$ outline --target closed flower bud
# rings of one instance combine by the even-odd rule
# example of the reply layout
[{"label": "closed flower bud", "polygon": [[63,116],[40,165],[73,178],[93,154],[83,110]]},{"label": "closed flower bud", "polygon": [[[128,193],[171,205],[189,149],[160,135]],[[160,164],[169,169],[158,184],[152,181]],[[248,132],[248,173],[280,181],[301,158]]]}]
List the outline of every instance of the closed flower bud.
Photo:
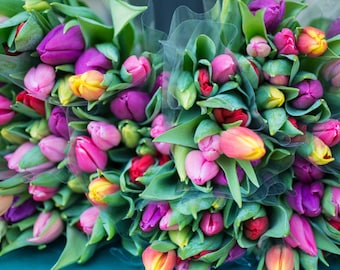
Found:
[{"label": "closed flower bud", "polygon": [[87,71],[92,70],[96,70],[102,73],[104,73],[109,69],[112,67],[112,63],[110,59],[106,58],[106,56],[94,47],[91,47],[82,53],[77,60],[75,64],[75,74],[81,74]]},{"label": "closed flower bud", "polygon": [[325,64],[324,68],[322,69],[322,73],[325,80],[330,83],[332,87],[340,87],[340,59],[336,59],[338,60],[329,61],[329,62]]},{"label": "closed flower bud", "polygon": [[37,0],[25,0],[25,5],[24,3],[23,8],[27,11],[43,11],[49,9],[50,7],[49,3],[47,1]]},{"label": "closed flower bud", "polygon": [[164,216],[160,219],[159,226],[160,230],[170,231],[171,230],[177,230],[179,229],[179,225],[177,224],[170,224],[171,220],[172,210],[173,209],[169,208]]},{"label": "closed flower bud", "polygon": [[121,138],[126,147],[131,148],[131,149],[137,147],[138,144],[141,138],[141,135],[138,130],[139,130],[139,126],[134,122],[129,120],[124,120],[119,123],[118,127],[121,133]]},{"label": "closed flower bud", "polygon": [[132,120],[138,122],[143,122],[146,118],[145,110],[151,98],[150,98],[149,94],[140,90],[133,88],[134,89],[129,89],[121,92],[111,101],[110,106],[111,111],[115,117],[116,117],[120,120],[126,120],[124,119]]},{"label": "closed flower bud", "polygon": [[34,120],[31,125],[26,128],[26,132],[30,133],[31,141],[36,142],[40,141],[43,138],[50,134],[49,131],[48,127],[48,123],[46,119],[45,118],[41,118],[41,119]]},{"label": "closed flower bud", "polygon": [[321,30],[317,28],[311,26],[307,26],[302,28],[297,38],[297,47],[300,53],[312,57],[316,57],[321,55],[327,50],[328,46],[327,42],[325,38],[325,33]]},{"label": "closed flower bud", "polygon": [[340,187],[330,186],[325,187],[325,191],[324,195],[322,199],[322,213],[329,219],[331,219],[335,221],[340,222]]},{"label": "closed flower bud", "polygon": [[324,172],[317,166],[305,159],[298,155],[295,155],[295,159],[293,165],[293,169],[295,178],[299,181],[301,182],[308,183],[318,180],[322,179],[323,175],[324,177]]},{"label": "closed flower bud", "polygon": [[91,181],[88,187],[88,191],[87,196],[90,202],[95,206],[103,206],[103,207],[107,206],[107,204],[104,200],[107,195],[110,195],[116,193],[120,191],[120,186],[116,184],[112,183],[107,179],[105,177],[101,176],[96,178]]},{"label": "closed flower bud", "polygon": [[28,192],[32,195],[33,200],[38,201],[45,201],[51,198],[57,193],[58,189],[58,187],[53,187],[41,186],[30,184],[28,188]]},{"label": "closed flower bud", "polygon": [[219,166],[213,161],[209,161],[204,158],[203,153],[199,150],[191,150],[187,155],[185,161],[185,167],[188,178],[194,183],[198,185],[203,185],[207,182],[211,180],[216,176],[219,171]]},{"label": "closed flower bud", "polygon": [[131,161],[131,166],[129,170],[129,177],[131,182],[140,184],[138,181],[138,177],[144,176],[143,175],[147,169],[155,163],[154,157],[148,154],[140,157],[134,157]]},{"label": "closed flower bud", "polygon": [[199,150],[201,150],[203,157],[208,161],[213,161],[217,159],[220,155],[222,153],[220,149],[220,136],[216,134],[214,135],[208,136],[202,139],[198,142],[198,146]]},{"label": "closed flower bud", "polygon": [[201,94],[204,96],[208,97],[211,93],[213,89],[213,86],[210,80],[210,78],[208,70],[206,68],[202,68],[198,70],[198,75],[197,79],[200,89],[199,89]]},{"label": "closed flower bud", "polygon": [[265,256],[265,263],[268,270],[294,270],[294,255],[293,251],[289,246],[285,245],[275,245],[270,247]]},{"label": "closed flower bud", "polygon": [[245,237],[251,240],[256,240],[260,238],[260,236],[264,234],[267,230],[269,226],[269,220],[267,216],[261,216],[263,217],[253,218],[249,219],[243,222],[243,229]]},{"label": "closed flower bud", "polygon": [[334,158],[332,156],[331,150],[330,149],[322,140],[315,136],[313,136],[313,146],[312,144],[313,149],[311,153],[307,158],[307,159],[315,165],[324,165],[334,161]]},{"label": "closed flower bud", "polygon": [[214,108],[213,110],[213,114],[217,123],[221,124],[225,124],[234,123],[238,121],[241,121],[240,126],[246,126],[248,123],[249,117],[245,110],[241,109],[237,109],[232,111],[222,108]]},{"label": "closed flower bud", "polygon": [[28,107],[32,109],[39,114],[44,117],[45,117],[46,112],[45,109],[45,103],[44,101],[34,97],[35,96],[30,95],[27,91],[24,90],[17,94],[16,99],[17,102],[20,102]]},{"label": "closed flower bud", "polygon": [[0,195],[0,217],[10,208],[12,204],[14,199],[14,195]]},{"label": "closed flower bud", "polygon": [[243,127],[237,126],[239,127],[233,127],[226,130],[221,133],[220,144],[220,148],[227,157],[240,159],[245,160],[256,160],[264,156],[266,152],[263,140],[259,135],[250,129]]},{"label": "closed flower bud", "polygon": [[36,49],[40,56],[41,61],[46,64],[51,65],[57,65],[73,63],[76,61],[83,51],[85,46],[85,42],[81,32],[80,26],[76,25],[71,27],[65,31],[64,28],[65,24],[60,24],[53,28],[44,38],[39,44]]},{"label": "closed flower bud", "polygon": [[257,89],[255,94],[256,102],[258,109],[270,109],[280,107],[284,104],[285,98],[284,94],[277,88],[273,86],[267,85],[262,85]]},{"label": "closed flower bud", "polygon": [[131,83],[134,86],[139,86],[145,83],[149,76],[151,72],[151,66],[149,60],[144,56],[137,57],[136,55],[131,55],[123,62],[120,74],[123,79],[124,80]]},{"label": "closed flower bud", "polygon": [[166,202],[151,202],[147,204],[147,205],[144,209],[142,215],[141,220],[139,224],[140,227],[143,232],[147,232],[157,228],[161,219],[165,216],[169,208],[169,204]]},{"label": "closed flower bud", "polygon": [[297,55],[299,52],[296,46],[294,34],[291,29],[287,28],[283,28],[281,31],[276,33],[273,41],[277,49],[279,54],[288,55]]},{"label": "closed flower bud", "polygon": [[49,243],[56,239],[60,236],[63,231],[64,227],[64,223],[59,214],[57,211],[45,212],[40,213],[34,224],[33,229],[33,237],[26,240],[32,243],[40,244],[44,244]]},{"label": "closed flower bud", "polygon": [[2,95],[0,95],[0,126],[4,125],[10,122],[15,115],[15,113],[11,108],[12,102],[8,99]]},{"label": "closed flower bud", "polygon": [[17,147],[15,151],[11,153],[5,155],[4,157],[7,162],[7,165],[9,169],[14,170],[18,172],[20,171],[19,164],[20,161],[25,154],[34,147],[34,144],[30,142],[25,142]]},{"label": "closed flower bud", "polygon": [[313,135],[314,135],[321,139],[324,143],[330,147],[337,145],[340,141],[340,121],[337,119],[329,119],[324,122],[315,124],[313,127]]},{"label": "closed flower bud", "polygon": [[83,180],[82,180],[80,176],[78,176],[72,175],[70,179],[67,181],[67,185],[72,191],[76,193],[80,193],[82,194],[86,192],[87,188],[87,187]]},{"label": "closed flower bud", "polygon": [[143,251],[142,255],[142,259],[145,270],[173,270],[176,265],[177,256],[175,251],[174,250],[170,250],[167,252],[162,252],[154,249],[150,246],[149,246]]},{"label": "closed flower bud", "polygon": [[248,55],[254,57],[266,57],[270,54],[271,50],[271,48],[266,39],[260,36],[256,36],[252,37],[247,45],[246,50]]},{"label": "closed flower bud", "polygon": [[120,145],[119,144],[121,140],[121,136],[120,132],[116,126],[102,121],[92,121],[88,124],[87,129],[91,137],[94,144],[99,148],[104,151],[105,151],[118,145]]},{"label": "closed flower bud", "polygon": [[340,17],[337,18],[332,21],[328,27],[326,35],[327,39],[329,39],[339,34],[340,34]]},{"label": "closed flower bud", "polygon": [[204,234],[210,236],[220,233],[223,230],[224,226],[223,215],[219,212],[212,213],[208,212],[205,212],[202,217],[201,221],[200,222],[200,227]]},{"label": "closed flower bud", "polygon": [[52,110],[49,118],[48,119],[48,125],[49,129],[54,135],[62,137],[66,139],[67,141],[69,138],[69,133],[68,122],[66,118],[66,114],[64,109],[58,106],[55,106]]},{"label": "closed flower bud", "polygon": [[197,92],[193,77],[191,73],[187,71],[183,71],[185,72],[181,72],[181,73],[177,79],[177,82],[175,90],[175,96],[179,105],[183,107],[185,110],[189,110],[194,104],[196,100],[197,96]]},{"label": "closed flower bud", "polygon": [[32,198],[22,201],[19,204],[20,197],[16,196],[15,196],[11,206],[8,209],[2,216],[2,219],[11,224],[15,223],[28,217],[32,216],[36,211],[37,204]]},{"label": "closed flower bud", "polygon": [[90,235],[92,234],[93,228],[100,213],[100,209],[98,207],[94,206],[87,208],[86,210],[81,213],[79,221],[79,226],[85,234]]},{"label": "closed flower bud", "polygon": [[227,54],[222,54],[217,56],[213,59],[211,63],[212,73],[212,80],[218,84],[222,84],[230,80],[230,76],[236,75],[235,74],[237,69],[236,64],[231,56]]},{"label": "closed flower bud", "polygon": [[71,75],[68,75],[61,79],[60,78],[58,89],[57,88],[58,97],[62,105],[67,105],[73,101],[77,99],[77,97],[72,91],[70,87],[69,80],[69,79]]},{"label": "closed flower bud", "polygon": [[46,157],[51,161],[55,162],[59,162],[65,159],[66,155],[65,150],[68,143],[69,142],[62,137],[59,137],[54,135],[50,135],[41,139],[39,143],[38,144],[42,153]]},{"label": "closed flower bud", "polygon": [[92,173],[97,171],[97,169],[103,170],[106,166],[108,158],[106,153],[100,149],[93,143],[92,139],[86,136],[79,136],[75,138],[75,151],[76,161],[79,168],[81,170],[88,173]]},{"label": "closed flower bud", "polygon": [[319,80],[311,80],[307,79],[309,80],[304,80],[292,86],[299,89],[299,92],[297,97],[290,101],[293,106],[298,109],[306,109],[312,105],[319,99],[323,96],[323,88]]},{"label": "closed flower bud", "polygon": [[273,60],[269,60],[265,62],[262,69],[264,78],[272,84],[276,85],[280,85],[287,86],[289,82],[292,65],[290,62],[284,59],[275,59]]},{"label": "closed flower bud", "polygon": [[[165,115],[163,114],[158,114],[153,120],[151,124],[150,135],[152,138],[156,138],[158,136],[162,134],[170,128],[170,124],[166,119]],[[161,154],[168,155],[170,152],[171,143],[162,142],[154,142],[155,147]]]},{"label": "closed flower bud", "polygon": [[69,77],[69,86],[71,90],[75,95],[84,99],[88,101],[94,101],[98,100],[105,91],[107,87],[102,84],[104,80],[104,75],[100,72],[96,70],[89,70],[81,74],[75,75]]},{"label": "closed flower bud", "polygon": [[228,254],[228,256],[226,260],[226,262],[231,262],[238,259],[244,256],[247,250],[248,249],[240,247],[237,243],[236,243],[231,249]]}]

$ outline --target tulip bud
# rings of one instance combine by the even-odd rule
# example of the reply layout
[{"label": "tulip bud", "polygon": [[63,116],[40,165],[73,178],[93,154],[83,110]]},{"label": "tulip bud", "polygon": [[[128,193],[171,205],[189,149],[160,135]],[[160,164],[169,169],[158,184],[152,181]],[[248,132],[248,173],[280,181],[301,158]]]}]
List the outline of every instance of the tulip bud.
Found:
[{"label": "tulip bud", "polygon": [[66,158],[66,155],[65,150],[68,143],[64,138],[53,135],[49,135],[49,136],[42,138],[38,144],[42,153],[46,157],[51,161],[55,162],[59,162]]},{"label": "tulip bud", "polygon": [[266,57],[270,54],[271,50],[271,48],[266,39],[260,36],[256,36],[252,37],[247,45],[246,50],[248,55],[254,57]]},{"label": "tulip bud", "polygon": [[96,70],[90,70],[80,74],[69,77],[69,86],[72,92],[77,96],[83,98],[88,101],[95,101],[99,99],[101,95],[105,92],[107,87],[103,85],[104,75],[100,72]]},{"label": "tulip bud", "polygon": [[270,109],[280,107],[284,104],[285,98],[284,94],[277,88],[273,86],[267,85],[261,85],[256,91],[256,96],[255,94],[256,100],[256,104],[259,110],[260,109]]},{"label": "tulip bud", "polygon": [[234,123],[238,121],[241,121],[240,126],[246,126],[248,123],[249,117],[247,113],[242,109],[237,109],[232,111],[222,108],[214,108],[213,110],[213,114],[217,123],[221,124],[225,124]]},{"label": "tulip bud", "polygon": [[331,219],[335,221],[339,221],[340,223],[340,187],[326,186],[324,195],[322,199],[322,212],[326,217]]},{"label": "tulip bud", "polygon": [[120,145],[119,144],[121,140],[121,136],[120,132],[116,126],[108,123],[107,122],[97,121],[92,121],[88,124],[87,129],[91,137],[94,144],[99,148],[104,151],[105,151],[118,145]]},{"label": "tulip bud", "polygon": [[198,142],[198,147],[202,154],[205,160],[209,161],[213,161],[217,159],[220,155],[222,153],[220,149],[220,136],[216,134],[214,135],[208,136],[202,139]]},{"label": "tulip bud", "polygon": [[180,230],[172,230],[168,232],[169,237],[171,241],[181,248],[182,248],[188,245],[189,242],[192,235],[191,227],[189,226],[187,226]]},{"label": "tulip bud", "polygon": [[120,186],[116,184],[112,183],[107,179],[105,177],[101,176],[96,178],[91,181],[88,187],[88,191],[87,196],[90,202],[95,206],[107,206],[107,204],[104,200],[107,195],[110,195],[116,193],[120,190]]},{"label": "tulip bud", "polygon": [[86,136],[77,136],[75,139],[75,151],[76,161],[78,165],[79,169],[85,172],[90,173],[96,172],[98,168],[99,169],[103,170],[106,166],[108,158],[105,152],[97,147],[93,142],[92,139]]},{"label": "tulip bud", "polygon": [[223,84],[231,79],[229,77],[235,75],[237,69],[236,64],[231,56],[227,54],[222,54],[217,56],[213,59],[211,63],[212,73],[212,80],[217,83],[219,84]]},{"label": "tulip bud", "polygon": [[329,119],[324,122],[315,124],[313,127],[313,135],[314,135],[321,139],[324,143],[330,147],[337,145],[340,141],[340,121],[337,119]]},{"label": "tulip bud", "polygon": [[48,125],[49,129],[54,135],[65,138],[67,140],[69,139],[69,135],[68,122],[66,118],[66,114],[64,109],[60,107],[56,106],[52,109],[50,116],[48,120]]},{"label": "tulip bud", "polygon": [[156,78],[152,89],[151,91],[151,95],[153,95],[161,86],[162,88],[162,90],[166,91],[168,90],[168,86],[170,77],[170,73],[166,71],[162,71]]},{"label": "tulip bud", "polygon": [[179,226],[178,224],[174,224],[170,225],[171,220],[172,210],[173,209],[169,208],[164,216],[160,219],[159,226],[160,230],[164,230],[168,231],[173,230],[179,230]]},{"label": "tulip bud", "polygon": [[43,63],[51,65],[58,65],[65,64],[74,63],[82,53],[85,46],[85,42],[81,32],[80,26],[76,25],[69,28],[65,31],[64,24],[59,24],[50,31],[39,44],[36,49],[40,56],[40,59]]},{"label": "tulip bud", "polygon": [[33,231],[33,237],[28,239],[27,240],[27,241],[38,244],[44,244],[49,243],[53,241],[59,237],[63,231],[64,228],[64,224],[58,212],[54,211],[50,212],[44,212],[40,213],[37,219],[34,224]]},{"label": "tulip bud", "polygon": [[318,252],[313,231],[312,232],[312,228],[310,224],[306,218],[300,215],[294,213],[291,217],[289,222],[290,226],[290,235],[284,238],[285,242],[291,246],[293,248],[299,247],[301,250],[308,254],[312,256],[316,256]]},{"label": "tulip bud", "polygon": [[140,184],[138,181],[138,177],[144,176],[143,175],[147,169],[155,163],[154,159],[151,155],[147,154],[140,157],[134,157],[131,161],[131,166],[129,170],[129,174],[130,180],[131,182]]},{"label": "tulip bud", "polygon": [[112,63],[110,59],[106,58],[106,56],[94,47],[91,47],[82,53],[77,60],[75,64],[75,74],[81,74],[86,72],[87,71],[92,70],[96,70],[100,72],[100,73],[104,73],[112,67]]},{"label": "tulip bud", "polygon": [[79,225],[82,230],[85,234],[90,235],[92,234],[93,228],[100,213],[100,209],[98,207],[94,206],[88,208],[80,214]]},{"label": "tulip bud", "polygon": [[31,125],[26,128],[26,132],[30,133],[31,141],[36,142],[40,141],[40,140],[48,135],[49,135],[48,123],[46,119],[42,118],[40,119],[34,120]]},{"label": "tulip bud", "polygon": [[276,59],[272,60],[269,60],[265,62],[262,69],[263,71],[264,78],[272,84],[277,85],[282,85],[286,86],[289,82],[292,65],[290,62],[284,59]]},{"label": "tulip bud", "polygon": [[45,102],[41,100],[36,98],[28,93],[28,92],[24,90],[17,94],[16,99],[17,102],[21,102],[22,103],[28,107],[32,109],[42,116],[45,117],[46,112],[45,111]]},{"label": "tulip bud", "polygon": [[294,176],[298,181],[307,183],[322,179],[324,175],[323,171],[317,166],[307,160],[303,158],[296,154],[295,159],[293,165]]},{"label": "tulip bud", "polygon": [[265,259],[265,263],[268,270],[294,270],[294,255],[293,251],[289,246],[285,245],[274,245],[266,252]]},{"label": "tulip bud", "polygon": [[244,256],[247,250],[248,249],[240,247],[237,243],[236,243],[231,249],[228,254],[228,256],[225,262],[231,262],[236,260]]},{"label": "tulip bud", "polygon": [[4,125],[10,122],[15,115],[15,113],[11,108],[12,102],[8,99],[2,95],[0,95],[0,126]]},{"label": "tulip bud", "polygon": [[327,39],[329,39],[339,34],[340,34],[340,17],[337,18],[332,21],[328,27],[326,35]]},{"label": "tulip bud", "polygon": [[321,55],[327,50],[328,46],[327,42],[325,38],[325,33],[321,30],[317,28],[311,26],[307,26],[302,28],[297,38],[297,47],[300,53],[312,57],[317,57]]},{"label": "tulip bud", "polygon": [[160,221],[166,214],[169,208],[169,204],[165,202],[149,202],[143,211],[140,223],[139,224],[140,227],[143,232],[147,232],[152,230],[158,227]]},{"label": "tulip bud", "polygon": [[23,8],[27,11],[31,12],[32,11],[43,11],[49,9],[50,7],[49,3],[47,1],[37,0],[25,0],[25,5],[24,3]]},{"label": "tulip bud", "polygon": [[287,28],[283,28],[281,31],[276,33],[273,41],[277,49],[279,54],[288,55],[297,55],[299,52],[296,46],[294,34],[291,29]]},{"label": "tulip bud", "polygon": [[67,105],[73,101],[77,99],[77,97],[72,91],[69,84],[69,79],[71,75],[68,75],[61,79],[60,78],[58,89],[57,88],[58,97],[62,105]]},{"label": "tulip bud", "polygon": [[[152,138],[156,138],[158,136],[162,134],[170,128],[170,125],[163,114],[158,114],[153,120],[151,124],[150,135]],[[171,143],[160,142],[154,142],[155,147],[161,154],[168,155],[170,152]]]},{"label": "tulip bud", "polygon": [[249,219],[243,222],[243,227],[244,233],[247,238],[251,240],[256,240],[260,238],[260,236],[264,234],[267,230],[269,226],[269,220],[267,216],[263,216],[261,217]]},{"label": "tulip bud", "polygon": [[2,216],[2,219],[11,224],[15,223],[26,218],[31,216],[32,215],[36,212],[37,203],[32,199],[30,198],[19,203],[18,202],[20,199],[20,197],[15,196],[11,206]]},{"label": "tulip bud", "polygon": [[30,184],[28,188],[28,192],[32,195],[33,200],[38,201],[45,201],[51,198],[57,193],[58,189],[58,187],[53,187],[41,186]]},{"label": "tulip bud", "polygon": [[86,184],[82,181],[81,177],[80,177],[73,175],[72,175],[70,179],[67,181],[67,185],[73,192],[82,194],[86,192],[87,188]]},{"label": "tulip bud", "polygon": [[208,212],[205,212],[202,217],[201,221],[200,222],[200,227],[204,234],[210,236],[220,233],[223,229],[224,228],[223,215],[219,212],[212,213]]},{"label": "tulip bud", "polygon": [[178,104],[184,108],[185,110],[189,110],[194,104],[196,100],[197,96],[197,92],[193,77],[190,72],[186,71],[185,71],[181,73],[177,79],[177,83],[175,87],[175,92],[174,94],[177,100]]},{"label": "tulip bud", "polygon": [[124,120],[119,123],[118,127],[121,133],[122,142],[124,143],[126,147],[133,149],[133,148],[137,147],[138,144],[141,138],[141,135],[138,130],[139,130],[139,126],[135,123],[132,121],[128,120]]},{"label": "tulip bud", "polygon": [[225,155],[231,158],[235,158],[245,160],[255,160],[259,159],[264,156],[266,152],[263,140],[258,134],[251,130],[245,127],[233,127],[226,130],[221,133],[220,144],[220,148]]},{"label": "tulip bud", "polygon": [[330,149],[322,140],[317,137],[313,135],[313,139],[312,144],[313,149],[310,155],[306,157],[308,158],[307,159],[315,165],[324,165],[334,161],[334,157],[333,159],[331,151]]},{"label": "tulip bud", "polygon": [[151,72],[151,66],[149,61],[146,57],[142,56],[138,57],[134,55],[131,55],[123,62],[122,67],[120,73],[123,80],[129,82],[134,86],[139,86],[145,83],[149,76]]},{"label": "tulip bud", "polygon": [[151,246],[149,246],[143,251],[142,255],[142,259],[145,270],[172,270],[176,266],[176,262],[177,256],[175,251],[171,250],[167,252],[162,252],[154,249],[153,250]]},{"label": "tulip bud", "polygon": [[323,88],[319,80],[304,80],[292,86],[299,89],[299,92],[297,97],[290,101],[292,105],[296,108],[301,109],[306,109],[312,105],[319,99],[323,96]]},{"label": "tulip bud", "polygon": [[[14,195],[0,195],[0,217],[6,213],[7,211],[12,205],[14,199]],[[1,236],[0,238],[1,240]]]},{"label": "tulip bud", "polygon": [[216,176],[219,171],[219,166],[213,161],[209,161],[204,158],[203,153],[199,150],[191,150],[187,155],[185,161],[185,167],[188,178],[194,183],[198,185],[203,185],[207,182],[211,180]]},{"label": "tulip bud", "polygon": [[206,68],[202,68],[198,70],[198,76],[197,80],[199,84],[200,89],[199,89],[201,94],[204,96],[208,97],[211,93],[213,89],[213,86],[210,80],[210,78],[208,70]]},{"label": "tulip bud", "polygon": [[331,61],[330,61],[327,63],[325,65],[322,70],[322,74],[323,74],[325,80],[330,83],[332,87],[336,87],[336,88],[340,87],[340,61],[338,58],[337,60]]},{"label": "tulip bud", "polygon": [[145,110],[150,100],[150,97],[148,93],[142,91],[135,88],[132,88],[119,93],[110,103],[110,109],[114,116],[121,120],[126,120],[124,119],[132,120],[138,122],[143,122],[146,118]]},{"label": "tulip bud", "polygon": [[4,157],[7,162],[7,165],[9,169],[14,170],[18,172],[20,171],[19,164],[20,161],[26,153],[34,147],[34,144],[30,142],[26,142],[18,146],[18,148],[13,152],[5,155]]}]

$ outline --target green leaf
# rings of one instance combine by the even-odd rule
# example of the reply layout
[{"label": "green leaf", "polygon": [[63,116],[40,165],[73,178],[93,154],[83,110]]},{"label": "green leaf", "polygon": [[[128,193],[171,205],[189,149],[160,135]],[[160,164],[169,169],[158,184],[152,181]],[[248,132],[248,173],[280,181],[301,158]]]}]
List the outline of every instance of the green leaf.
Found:
[{"label": "green leaf", "polygon": [[239,96],[232,94],[228,94],[224,93],[209,98],[205,100],[199,101],[197,103],[199,106],[209,108],[224,108],[228,110],[233,111],[241,108],[246,109],[247,109],[247,107]]},{"label": "green leaf", "polygon": [[266,120],[267,120],[269,128],[269,132],[271,136],[275,135],[278,130],[282,127],[287,120],[287,116],[285,110],[282,108],[274,108],[272,109],[268,109],[264,111],[263,110],[263,115]]},{"label": "green leaf", "polygon": [[[0,252],[0,256],[1,256],[7,253],[18,249],[23,247],[30,246],[34,246],[37,244],[28,242],[27,239],[31,238],[33,234],[32,229],[28,229],[30,230],[26,230],[18,234],[18,232],[16,232],[16,236],[14,241],[2,247],[1,251]],[[8,232],[7,232],[8,234],[10,233]]]},{"label": "green leaf", "polygon": [[211,135],[219,134],[221,131],[221,129],[216,122],[209,119],[204,119],[206,120],[202,120],[198,125],[194,135],[194,142],[197,143],[204,138],[208,136],[213,136]]},{"label": "green leaf", "polygon": [[19,163],[19,168],[24,170],[25,169],[33,168],[34,167],[50,161],[42,154],[42,153],[39,146],[38,145],[34,145],[28,152],[27,151],[24,155],[20,160]]},{"label": "green leaf", "polygon": [[250,161],[243,160],[237,159],[236,161],[239,166],[245,171],[245,173],[253,184],[257,187],[259,187],[259,185],[256,174],[255,173],[254,169]]},{"label": "green leaf", "polygon": [[163,252],[168,252],[168,251],[177,249],[177,245],[170,241],[166,241],[154,240],[151,245],[153,249]]},{"label": "green leaf", "polygon": [[[10,17],[6,20],[4,22],[0,23],[0,28],[3,29],[1,28],[15,27],[21,23],[25,21],[30,17],[30,13],[25,11],[21,12],[20,12]],[[5,1],[1,0],[0,0],[0,6],[2,1],[3,2]],[[1,8],[1,15],[3,10]]]},{"label": "green leaf", "polygon": [[101,22],[101,20],[91,9],[87,7],[77,6],[73,6],[56,2],[54,2],[50,4],[52,8],[61,13],[68,16],[76,18],[82,17],[94,20],[100,22]]},{"label": "green leaf", "polygon": [[43,172],[36,176],[31,182],[34,185],[38,185],[50,187],[56,187],[60,185],[61,183],[65,183],[69,176],[69,172],[65,169],[60,169],[58,170],[54,170]]},{"label": "green leaf", "polygon": [[289,1],[285,1],[285,11],[283,20],[287,18],[292,17],[296,18],[297,15],[304,9],[308,7],[308,4],[306,3]]},{"label": "green leaf", "polygon": [[1,15],[4,15],[10,18],[10,17],[14,16],[22,11],[24,11],[23,6],[23,1],[21,0],[0,0],[1,11]]},{"label": "green leaf", "polygon": [[215,57],[216,53],[216,48],[215,44],[211,38],[206,35],[202,35],[199,35],[196,40],[196,58],[199,59],[206,59],[210,61]]}]

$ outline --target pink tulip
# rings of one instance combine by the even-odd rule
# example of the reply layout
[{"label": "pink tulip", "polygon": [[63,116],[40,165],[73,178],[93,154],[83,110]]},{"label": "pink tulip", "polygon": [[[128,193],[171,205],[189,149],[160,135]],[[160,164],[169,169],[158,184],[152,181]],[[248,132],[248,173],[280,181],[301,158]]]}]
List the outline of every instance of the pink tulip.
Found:
[{"label": "pink tulip", "polygon": [[273,40],[279,54],[282,54],[287,55],[292,54],[296,55],[299,53],[297,48],[296,47],[294,34],[291,29],[287,28],[283,28],[281,31],[276,33]]},{"label": "pink tulip", "polygon": [[231,76],[235,75],[236,71],[236,65],[233,59],[230,55],[226,54],[222,54],[217,56],[213,59],[211,63],[212,73],[212,80],[218,84],[222,84],[228,81],[229,81],[230,77]]},{"label": "pink tulip", "polygon": [[134,86],[139,86],[145,83],[151,72],[151,66],[149,60],[144,56],[137,57],[136,55],[131,55],[126,59],[122,65],[121,74],[123,79],[129,82]]},{"label": "pink tulip", "polygon": [[[152,138],[156,138],[158,136],[162,134],[170,128],[170,124],[167,122],[166,117],[162,114],[160,114],[154,118],[152,122],[150,131],[150,135]],[[157,150],[161,153],[165,155],[167,155],[171,152],[170,151],[171,144],[164,142],[155,142],[154,144]]]},{"label": "pink tulip", "polygon": [[324,143],[330,147],[334,146],[340,142],[340,120],[336,119],[329,119],[324,122],[315,124],[313,128],[313,135],[314,135],[320,138]]},{"label": "pink tulip", "polygon": [[171,208],[169,208],[166,213],[161,219],[159,223],[159,226],[160,230],[164,230],[168,231],[173,230],[177,230],[179,229],[179,225],[178,224],[174,224],[170,225],[171,218],[172,212],[173,212]]},{"label": "pink tulip", "polygon": [[3,157],[7,160],[8,164],[7,163],[8,168],[14,170],[18,172],[20,171],[19,164],[19,162],[24,155],[30,150],[34,147],[34,144],[30,142],[26,142],[22,144],[12,153],[6,155]]},{"label": "pink tulip", "polygon": [[11,108],[12,102],[4,96],[2,95],[0,95],[0,126],[4,125],[10,122],[15,115],[15,113]]},{"label": "pink tulip", "polygon": [[85,234],[90,235],[92,234],[93,228],[100,213],[100,209],[98,207],[94,206],[88,208],[80,215],[79,224],[80,227]]},{"label": "pink tulip", "polygon": [[224,228],[223,215],[219,212],[212,213],[208,212],[205,212],[202,217],[201,221],[200,222],[200,227],[204,234],[210,236],[220,233],[223,229]]},{"label": "pink tulip", "polygon": [[87,129],[88,131],[94,144],[99,148],[104,151],[105,151],[118,145],[120,145],[119,144],[121,140],[121,136],[120,132],[116,126],[102,121],[92,121],[88,124]]},{"label": "pink tulip", "polygon": [[220,155],[222,152],[220,149],[220,136],[216,134],[214,135],[208,136],[202,139],[198,142],[198,147],[200,151],[201,149],[204,158],[208,161],[213,161],[217,159]]},{"label": "pink tulip", "polygon": [[65,159],[66,158],[66,154],[65,152],[68,141],[63,138],[64,137],[59,137],[54,135],[50,135],[41,139],[39,143],[38,144],[42,153],[46,157],[51,161],[55,162],[59,162]]},{"label": "pink tulip", "polygon": [[254,57],[266,57],[270,54],[271,50],[271,48],[266,39],[260,36],[255,36],[251,38],[248,45],[247,44],[246,50],[248,55]]},{"label": "pink tulip", "polygon": [[33,200],[38,201],[45,201],[51,198],[57,193],[58,189],[58,187],[57,187],[37,186],[37,185],[30,184],[28,188],[28,192],[32,195]]}]

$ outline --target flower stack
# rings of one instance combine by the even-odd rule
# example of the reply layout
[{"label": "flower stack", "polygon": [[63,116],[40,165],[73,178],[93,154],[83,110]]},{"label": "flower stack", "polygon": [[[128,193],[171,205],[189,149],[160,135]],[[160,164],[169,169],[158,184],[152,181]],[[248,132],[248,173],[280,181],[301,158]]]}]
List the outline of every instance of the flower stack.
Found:
[{"label": "flower stack", "polygon": [[4,9],[0,30],[2,42],[0,76],[0,135],[1,166],[0,175],[0,223],[1,255],[29,245],[43,248],[60,237],[65,237],[66,245],[53,269],[60,269],[72,263],[85,263],[103,246],[120,247],[133,256],[139,257],[145,269],[207,269],[224,267],[244,260],[256,269],[318,269],[320,264],[329,265],[328,258],[340,255],[339,210],[340,187],[339,152],[340,141],[339,70],[340,39],[339,21],[321,18],[310,25],[302,25],[297,19],[299,12],[308,12],[308,5],[302,1],[266,0],[239,1],[235,0],[216,1],[200,15],[184,7],[177,8],[168,36],[146,24],[148,6],[136,6],[121,0],[99,1],[96,7],[89,1],[32,1],[16,2],[13,9]]}]

